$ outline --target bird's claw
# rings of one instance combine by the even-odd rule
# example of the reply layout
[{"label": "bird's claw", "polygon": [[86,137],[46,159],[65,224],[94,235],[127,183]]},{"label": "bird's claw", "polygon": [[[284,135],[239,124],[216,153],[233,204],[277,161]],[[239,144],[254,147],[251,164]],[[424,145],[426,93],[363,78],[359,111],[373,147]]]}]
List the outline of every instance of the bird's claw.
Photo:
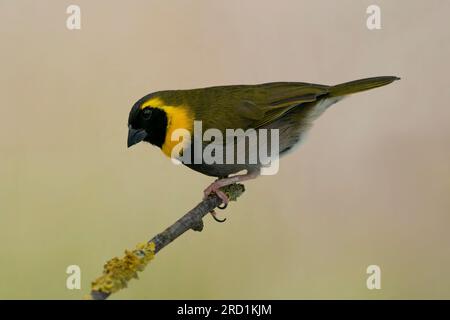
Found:
[{"label": "bird's claw", "polygon": [[[219,189],[219,188],[221,188],[214,183],[204,190],[204,199],[206,199],[211,193],[215,193],[222,201],[221,205],[220,205],[216,207],[222,210],[223,210],[228,206],[229,200],[227,196],[224,192]],[[222,219],[219,219],[215,210],[213,210],[210,212],[215,221],[222,223],[222,222],[226,221],[226,218]]]},{"label": "bird's claw", "polygon": [[227,208],[228,204],[229,203],[222,203],[221,205],[217,206],[218,209],[223,210]]},{"label": "bird's claw", "polygon": [[215,210],[212,210],[210,213],[213,218],[216,222],[222,223],[226,221],[226,218],[220,219],[217,217],[217,212],[216,214]]}]

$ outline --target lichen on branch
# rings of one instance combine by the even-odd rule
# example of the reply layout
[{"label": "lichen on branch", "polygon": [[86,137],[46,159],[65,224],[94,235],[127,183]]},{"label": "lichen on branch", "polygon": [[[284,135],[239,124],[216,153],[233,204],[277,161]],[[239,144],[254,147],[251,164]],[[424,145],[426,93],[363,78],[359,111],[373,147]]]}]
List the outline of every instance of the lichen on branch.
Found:
[{"label": "lichen on branch", "polygon": [[[108,261],[104,266],[103,275],[92,282],[92,292],[98,292],[99,294],[105,294],[109,295],[122,289],[127,287],[128,282],[132,279],[138,279],[138,272],[143,271],[148,263],[154,258],[155,252],[155,245],[152,241],[147,243],[142,243],[137,245],[133,251],[125,250],[125,254],[123,258],[119,258],[115,257]],[[97,297],[93,296],[91,297],[95,299]]]},{"label": "lichen on branch", "polygon": [[[144,270],[147,265],[154,257],[154,255],[182,234],[191,229],[195,231],[202,231],[203,227],[203,217],[220,205],[222,201],[217,195],[212,194],[183,216],[165,230],[154,237],[146,243],[138,244],[134,250],[126,250],[123,258],[114,258],[108,261],[104,266],[103,274],[98,278],[92,282],[91,292],[88,298],[96,300],[103,300],[113,293],[127,287],[128,282],[132,279],[138,279],[138,273]],[[241,184],[234,184],[220,188],[226,194],[230,201],[236,201],[238,197],[244,193],[245,187]]]}]

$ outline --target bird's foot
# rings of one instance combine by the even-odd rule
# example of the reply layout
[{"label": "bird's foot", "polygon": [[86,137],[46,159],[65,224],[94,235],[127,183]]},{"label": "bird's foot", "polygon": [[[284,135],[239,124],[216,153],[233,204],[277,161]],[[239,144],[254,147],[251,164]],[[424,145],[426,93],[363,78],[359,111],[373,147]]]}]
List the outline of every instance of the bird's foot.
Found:
[{"label": "bird's foot", "polygon": [[[204,199],[208,198],[211,193],[215,193],[222,201],[222,206],[218,206],[219,209],[225,209],[229,203],[229,199],[225,192],[219,189],[224,187],[240,182],[256,178],[259,174],[259,169],[251,172],[247,172],[247,174],[241,175],[237,175],[235,176],[222,178],[217,180],[207,187],[204,191]],[[215,211],[214,210],[210,213],[216,221],[221,222],[225,221],[225,219],[223,220],[218,219]]]},{"label": "bird's foot", "polygon": [[[204,199],[206,199],[210,194],[214,193],[222,200],[222,204],[217,207],[218,208],[222,210],[223,210],[228,206],[229,200],[227,195],[221,190],[219,189],[223,186],[221,180],[222,179],[218,179],[204,190]],[[214,219],[216,221],[221,223],[226,221],[226,218],[222,219],[218,218],[215,210],[212,210],[210,213]]]},{"label": "bird's foot", "polygon": [[217,180],[209,186],[204,190],[204,199],[208,198],[208,197],[211,193],[215,193],[222,201],[222,207],[218,207],[221,209],[225,209],[228,204],[229,200],[226,194],[222,191],[219,189],[223,186],[219,183],[221,180]]}]

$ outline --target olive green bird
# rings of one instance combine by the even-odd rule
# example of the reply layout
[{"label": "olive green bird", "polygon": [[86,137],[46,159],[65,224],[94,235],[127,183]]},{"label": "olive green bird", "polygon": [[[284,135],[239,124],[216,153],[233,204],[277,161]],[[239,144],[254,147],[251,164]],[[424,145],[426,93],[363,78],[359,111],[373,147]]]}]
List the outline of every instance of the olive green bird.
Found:
[{"label": "olive green bird", "polygon": [[[219,130],[226,136],[226,129],[279,129],[279,155],[285,154],[302,140],[314,121],[330,106],[351,94],[383,86],[391,83],[400,78],[392,76],[383,76],[358,80],[332,86],[298,82],[278,82],[253,85],[234,85],[185,90],[162,91],[149,94],[138,100],[133,106],[129,114],[128,147],[142,141],[155,145],[170,157],[174,147],[180,142],[171,138],[175,130],[184,129],[193,134],[194,121],[201,121],[203,130],[214,128]],[[227,196],[219,189],[227,185],[255,178],[259,175],[262,166],[262,162],[252,163],[248,162],[240,163],[195,163],[188,161],[183,164],[194,170],[219,179],[204,190],[204,197],[214,192],[221,198],[225,207],[228,202]],[[214,142],[202,142],[203,147]],[[245,170],[245,174],[230,176]],[[194,146],[190,145],[182,148],[191,148]],[[193,139],[186,143],[193,144]],[[247,147],[244,152],[249,152]]]}]

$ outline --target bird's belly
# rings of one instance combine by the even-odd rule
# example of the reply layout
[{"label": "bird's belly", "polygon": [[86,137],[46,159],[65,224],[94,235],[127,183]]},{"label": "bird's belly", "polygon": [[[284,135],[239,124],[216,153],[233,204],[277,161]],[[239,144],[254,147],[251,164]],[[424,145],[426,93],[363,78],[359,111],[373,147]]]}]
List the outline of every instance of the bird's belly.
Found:
[{"label": "bird's belly", "polygon": [[226,177],[230,175],[235,174],[241,171],[246,170],[251,171],[256,170],[261,166],[257,165],[235,164],[208,164],[204,163],[198,164],[189,164],[183,163],[188,167],[193,170],[209,176],[220,177]]}]

